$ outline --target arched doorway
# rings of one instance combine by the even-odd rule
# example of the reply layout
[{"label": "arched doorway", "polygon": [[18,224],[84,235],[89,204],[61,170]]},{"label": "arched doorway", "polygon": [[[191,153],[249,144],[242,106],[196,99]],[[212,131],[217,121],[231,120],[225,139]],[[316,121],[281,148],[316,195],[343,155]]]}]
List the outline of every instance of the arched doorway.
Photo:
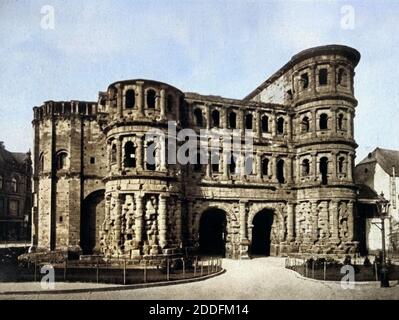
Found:
[{"label": "arched doorway", "polygon": [[81,213],[81,223],[80,244],[84,254],[93,254],[96,247],[98,248],[100,239],[99,235],[100,231],[100,227],[103,222],[105,214],[105,209],[104,190],[100,190],[92,193],[87,196],[83,202]]},{"label": "arched doorway", "polygon": [[226,227],[227,223],[225,211],[218,209],[209,209],[203,213],[200,220],[199,233],[200,254],[205,255],[212,255],[223,256],[225,255],[226,231]]},{"label": "arched doorway", "polygon": [[269,209],[264,209],[256,214],[253,220],[251,251],[251,255],[256,255],[269,256],[270,254],[271,234],[272,226],[274,218],[274,212]]}]

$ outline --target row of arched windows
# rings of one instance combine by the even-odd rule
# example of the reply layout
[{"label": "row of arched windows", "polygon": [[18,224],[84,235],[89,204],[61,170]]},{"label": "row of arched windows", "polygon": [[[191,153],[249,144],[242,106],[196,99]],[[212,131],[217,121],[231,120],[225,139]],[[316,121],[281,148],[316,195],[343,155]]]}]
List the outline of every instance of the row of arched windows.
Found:
[{"label": "row of arched windows", "polygon": [[[127,109],[131,109],[135,108],[136,102],[136,95],[135,90],[131,89],[128,89],[125,93],[125,108]],[[148,89],[146,92],[146,105],[148,109],[155,109],[156,107],[156,102],[157,96],[156,91],[152,89]],[[170,94],[168,94],[166,98],[166,108],[168,112],[169,112],[173,111],[174,97]]]},{"label": "row of arched windows", "polygon": [[[329,128],[329,124],[328,120],[329,120],[328,114],[324,113],[321,113],[319,117],[318,124],[319,130],[328,130]],[[310,120],[308,116],[304,116],[301,121],[301,132],[305,133],[310,132]],[[340,130],[344,130],[344,114],[340,113],[339,113],[337,117],[337,129]]]},{"label": "row of arched windows", "polygon": [[[198,127],[205,127],[205,121],[202,110],[201,108],[195,108],[193,113],[195,125]],[[233,129],[237,129],[237,113],[231,110],[228,114],[228,128]],[[220,127],[220,114],[219,110],[214,109],[211,113],[211,127]],[[249,113],[244,116],[244,125],[246,130],[252,130],[253,128],[254,119],[253,114]],[[261,117],[261,129],[262,133],[266,133],[270,132],[269,123],[269,118],[266,114]],[[285,122],[284,117],[278,117],[276,121],[276,128],[278,134],[284,134],[284,124]]]},{"label": "row of arched windows", "polygon": [[[337,69],[336,78],[336,84],[344,87],[348,86],[348,73],[346,69],[342,67],[341,67]],[[319,86],[323,86],[327,85],[329,81],[328,80],[330,76],[327,68],[320,68],[317,73],[318,79],[318,84]],[[305,72],[301,73],[299,78],[300,88],[301,89],[303,90],[309,88],[309,72]]]},{"label": "row of arched windows", "polygon": [[[55,161],[55,167],[57,171],[59,170],[63,170],[68,169],[69,165],[68,164],[68,155],[67,151],[63,150],[56,152]],[[39,172],[43,172],[44,171],[45,159],[44,153],[42,153],[39,157],[39,161],[38,168]]]},{"label": "row of arched windows", "polygon": [[[319,168],[319,173],[321,176],[322,184],[327,184],[328,182],[328,165],[329,161],[327,157],[322,157],[321,159],[320,157]],[[302,169],[301,171],[301,175],[305,177],[310,175],[311,174],[310,165],[310,160],[308,159],[303,159],[301,165]],[[344,174],[346,173],[345,162],[346,158],[342,156],[337,159],[337,173],[340,174]]]}]

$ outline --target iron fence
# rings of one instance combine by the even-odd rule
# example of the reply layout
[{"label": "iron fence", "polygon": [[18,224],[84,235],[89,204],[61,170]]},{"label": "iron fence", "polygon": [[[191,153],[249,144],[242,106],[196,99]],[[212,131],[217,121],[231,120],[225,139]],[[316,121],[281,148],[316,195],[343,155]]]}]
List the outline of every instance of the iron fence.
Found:
[{"label": "iron fence", "polygon": [[191,259],[171,257],[137,260],[125,259],[115,259],[111,260],[100,258],[88,261],[66,260],[60,263],[56,261],[42,262],[29,262],[18,267],[18,280],[23,281],[40,281],[49,268],[54,270],[54,280],[65,282],[92,282],[97,283],[128,284],[149,283],[153,282],[174,281],[184,279],[197,278],[217,273],[222,270],[222,258],[215,258],[195,257]]}]

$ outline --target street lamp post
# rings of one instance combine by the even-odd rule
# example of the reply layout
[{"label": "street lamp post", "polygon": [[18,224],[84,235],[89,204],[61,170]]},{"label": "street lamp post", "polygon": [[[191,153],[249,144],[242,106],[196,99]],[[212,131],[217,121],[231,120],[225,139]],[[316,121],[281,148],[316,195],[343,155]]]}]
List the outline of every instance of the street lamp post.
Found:
[{"label": "street lamp post", "polygon": [[385,219],[388,218],[388,212],[390,204],[389,201],[384,198],[384,194],[382,192],[377,203],[377,205],[379,216],[381,220],[381,224],[382,242],[382,257],[380,275],[380,279],[381,287],[389,287],[389,278],[388,269],[386,261],[386,255],[385,232]]}]

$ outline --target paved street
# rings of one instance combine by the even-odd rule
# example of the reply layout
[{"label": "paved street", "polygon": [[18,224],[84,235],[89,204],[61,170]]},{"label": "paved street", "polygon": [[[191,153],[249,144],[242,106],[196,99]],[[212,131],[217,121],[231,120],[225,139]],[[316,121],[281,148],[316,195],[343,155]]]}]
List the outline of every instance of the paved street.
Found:
[{"label": "paved street", "polygon": [[[342,289],[339,283],[328,283],[300,278],[297,274],[284,268],[284,259],[268,257],[251,260],[234,261],[230,260],[224,260],[224,268],[228,271],[217,277],[204,281],[178,285],[140,289],[102,292],[61,294],[35,294],[23,296],[0,296],[0,299],[175,299],[179,300],[190,299],[210,300],[215,299],[399,299],[399,286],[386,289],[379,288],[377,284],[357,284],[354,289]],[[37,290],[38,284],[18,284],[18,290]],[[83,288],[84,284],[59,284],[55,289],[74,288]],[[10,289],[10,284],[0,284],[0,291],[6,291]],[[97,287],[93,283],[91,287]]]}]

